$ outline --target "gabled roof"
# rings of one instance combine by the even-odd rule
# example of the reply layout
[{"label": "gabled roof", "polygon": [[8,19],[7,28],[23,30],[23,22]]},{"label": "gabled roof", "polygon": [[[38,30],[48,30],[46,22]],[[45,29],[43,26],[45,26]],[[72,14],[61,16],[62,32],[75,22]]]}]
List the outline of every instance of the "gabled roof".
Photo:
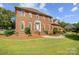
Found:
[{"label": "gabled roof", "polygon": [[33,8],[23,7],[15,7],[16,9],[20,9],[31,12],[37,13],[42,15],[47,16],[51,18],[53,17],[49,15],[38,10]]},{"label": "gabled roof", "polygon": [[77,27],[72,24],[69,24],[65,26],[66,29],[70,29],[74,28],[75,29]]}]

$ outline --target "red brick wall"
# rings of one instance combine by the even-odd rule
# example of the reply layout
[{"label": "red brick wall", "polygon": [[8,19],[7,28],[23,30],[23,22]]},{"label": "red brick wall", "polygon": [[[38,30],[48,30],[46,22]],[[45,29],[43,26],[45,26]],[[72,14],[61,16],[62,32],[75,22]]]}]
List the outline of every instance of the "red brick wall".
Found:
[{"label": "red brick wall", "polygon": [[[23,20],[25,23],[26,28],[28,26],[28,22],[32,22],[32,29],[31,33],[34,34],[35,34],[34,25],[35,20],[37,20],[36,15],[40,15],[39,16],[41,23],[41,34],[44,34],[44,26],[46,30],[47,28],[50,32],[50,28],[51,24],[50,26],[51,21],[50,21],[49,17],[43,16],[38,14],[32,13],[32,18],[27,18],[30,16],[26,13],[30,13],[26,11],[25,10],[26,16],[20,16],[19,11],[19,9],[16,9],[16,32],[21,33],[23,33],[20,28],[20,22]],[[45,17],[45,21],[44,18],[43,17]]]}]

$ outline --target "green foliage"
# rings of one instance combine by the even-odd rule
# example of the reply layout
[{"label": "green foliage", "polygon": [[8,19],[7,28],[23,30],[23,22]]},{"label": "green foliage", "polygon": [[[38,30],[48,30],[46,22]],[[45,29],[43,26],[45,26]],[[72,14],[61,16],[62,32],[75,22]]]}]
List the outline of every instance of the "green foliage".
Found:
[{"label": "green foliage", "polygon": [[6,30],[0,30],[0,35],[4,35],[4,31]]},{"label": "green foliage", "polygon": [[44,30],[45,34],[48,34],[48,30]]},{"label": "green foliage", "polygon": [[59,22],[60,26],[64,28],[68,23],[66,23],[62,21],[63,22]]},{"label": "green foliage", "polygon": [[27,27],[25,29],[25,33],[27,34],[31,34],[30,29],[31,28]]},{"label": "green foliage", "polygon": [[7,28],[12,26],[12,21],[11,21],[14,16],[15,18],[15,13],[9,10],[7,10],[3,8],[0,7],[0,27],[4,28],[2,29],[7,29]]},{"label": "green foliage", "polygon": [[10,36],[10,35],[14,34],[14,30],[5,30],[4,33],[6,36]]},{"label": "green foliage", "polygon": [[73,32],[79,33],[79,22],[72,24],[76,26],[76,29],[73,30]]},{"label": "green foliage", "polygon": [[78,29],[79,27],[79,22],[72,24],[75,25]]},{"label": "green foliage", "polygon": [[73,33],[68,34],[70,33],[65,34],[65,38],[66,37],[70,39],[79,41],[79,35],[72,32]]},{"label": "green foliage", "polygon": [[53,34],[55,34],[59,33],[59,30],[56,28],[53,29]]}]

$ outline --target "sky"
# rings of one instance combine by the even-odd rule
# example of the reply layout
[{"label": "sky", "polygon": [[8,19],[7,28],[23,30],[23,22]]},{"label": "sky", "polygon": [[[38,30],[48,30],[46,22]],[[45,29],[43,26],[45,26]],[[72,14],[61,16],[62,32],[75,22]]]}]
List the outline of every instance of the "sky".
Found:
[{"label": "sky", "polygon": [[45,13],[53,17],[54,18],[59,19],[57,20],[63,21],[69,23],[74,23],[79,22],[79,4],[77,3],[0,3],[0,7],[2,7],[8,10],[16,11],[15,10],[15,6],[23,7],[27,7],[34,8],[40,10],[40,11]]}]

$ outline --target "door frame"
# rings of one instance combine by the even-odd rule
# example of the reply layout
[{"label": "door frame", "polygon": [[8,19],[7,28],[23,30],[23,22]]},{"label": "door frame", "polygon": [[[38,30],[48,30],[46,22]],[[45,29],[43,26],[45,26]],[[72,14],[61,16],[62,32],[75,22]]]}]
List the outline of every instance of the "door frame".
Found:
[{"label": "door frame", "polygon": [[40,25],[40,30],[39,28],[38,32],[41,32],[41,27],[42,29],[41,25],[41,21],[40,20],[36,20],[34,23],[34,30],[37,31],[36,28],[36,23],[39,23]]}]

